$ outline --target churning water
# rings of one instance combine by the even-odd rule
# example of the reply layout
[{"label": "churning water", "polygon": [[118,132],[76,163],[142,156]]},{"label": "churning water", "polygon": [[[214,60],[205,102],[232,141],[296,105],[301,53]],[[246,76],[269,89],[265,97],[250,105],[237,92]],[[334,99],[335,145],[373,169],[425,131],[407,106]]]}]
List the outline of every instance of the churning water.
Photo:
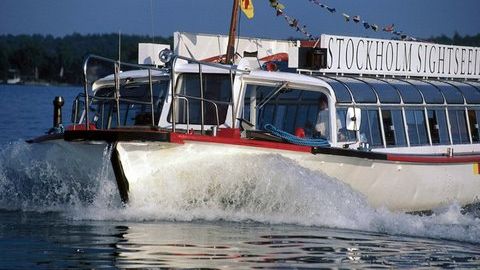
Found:
[{"label": "churning water", "polygon": [[[465,212],[457,205],[435,210],[432,215],[422,216],[399,213],[370,207],[364,197],[336,180],[304,168],[292,160],[276,155],[250,155],[244,154],[217,156],[210,153],[192,152],[189,160],[149,168],[156,176],[154,181],[135,186],[131,191],[131,202],[127,207],[121,204],[110,163],[110,148],[98,146],[99,160],[75,157],[58,145],[24,143],[21,139],[40,134],[51,125],[51,101],[55,95],[75,95],[70,89],[58,88],[4,87],[0,88],[0,107],[20,94],[29,97],[17,102],[22,105],[7,114],[0,114],[0,126],[4,131],[0,153],[0,268],[128,268],[151,267],[212,268],[309,268],[330,267],[355,268],[480,267],[480,209],[474,207]],[[28,111],[30,122],[38,121],[43,124],[30,126],[28,122],[11,120],[19,113],[14,110]],[[49,103],[44,109],[35,108],[39,100]]]}]

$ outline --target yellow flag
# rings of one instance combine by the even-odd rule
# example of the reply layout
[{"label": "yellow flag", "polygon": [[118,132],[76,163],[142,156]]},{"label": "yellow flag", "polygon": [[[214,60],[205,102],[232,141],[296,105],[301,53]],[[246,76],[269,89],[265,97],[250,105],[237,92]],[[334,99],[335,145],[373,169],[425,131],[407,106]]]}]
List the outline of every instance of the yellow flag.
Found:
[{"label": "yellow flag", "polygon": [[252,19],[254,16],[254,9],[252,0],[241,0],[240,7],[241,5],[241,9],[248,19]]}]

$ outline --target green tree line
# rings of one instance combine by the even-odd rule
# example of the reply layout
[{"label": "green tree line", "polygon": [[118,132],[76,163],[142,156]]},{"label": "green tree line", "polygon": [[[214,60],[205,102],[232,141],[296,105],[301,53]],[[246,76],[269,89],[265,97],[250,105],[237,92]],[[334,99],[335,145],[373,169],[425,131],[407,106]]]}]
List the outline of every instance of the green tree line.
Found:
[{"label": "green tree line", "polygon": [[[114,59],[118,58],[118,34],[93,34],[89,35],[73,34],[62,37],[54,37],[50,35],[0,35],[0,82],[7,79],[9,69],[14,69],[19,72],[23,80],[40,81],[52,83],[81,84],[82,79],[82,66],[84,58],[89,54],[95,54]],[[138,42],[152,42],[152,37],[135,35],[121,35],[121,49],[122,61],[136,63],[138,55]],[[475,46],[480,47],[480,34],[472,36],[462,36],[455,32],[453,37],[444,36],[432,37],[427,40],[429,41],[442,44],[453,45]],[[157,43],[173,43],[173,37],[155,37],[153,40]]]},{"label": "green tree line", "polygon": [[[73,34],[62,37],[54,37],[50,35],[0,35],[0,82],[7,78],[9,69],[14,69],[18,71],[23,80],[32,81],[39,81],[53,83],[81,84],[82,76],[82,67],[83,61],[87,55],[94,54],[109,58],[118,59],[118,34],[97,34],[87,35]],[[138,56],[138,43],[145,42],[152,42],[152,38],[147,36],[129,35],[121,35],[121,61],[136,63]],[[162,43],[173,44],[173,38],[155,37],[153,40],[157,43]]]}]

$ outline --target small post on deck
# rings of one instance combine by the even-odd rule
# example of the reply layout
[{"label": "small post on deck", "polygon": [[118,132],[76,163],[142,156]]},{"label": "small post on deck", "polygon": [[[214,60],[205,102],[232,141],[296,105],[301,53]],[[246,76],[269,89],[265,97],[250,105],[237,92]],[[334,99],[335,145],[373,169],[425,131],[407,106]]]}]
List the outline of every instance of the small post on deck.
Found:
[{"label": "small post on deck", "polygon": [[64,100],[62,96],[56,96],[54,100],[53,101],[54,108],[53,125],[54,128],[59,128],[62,124],[62,107],[64,104]]}]

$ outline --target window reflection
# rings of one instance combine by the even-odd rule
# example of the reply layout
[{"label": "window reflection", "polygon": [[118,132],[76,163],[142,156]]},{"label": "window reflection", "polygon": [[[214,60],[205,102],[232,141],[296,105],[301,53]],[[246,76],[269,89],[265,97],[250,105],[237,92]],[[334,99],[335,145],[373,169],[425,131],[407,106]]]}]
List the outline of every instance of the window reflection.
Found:
[{"label": "window reflection", "polygon": [[338,108],[337,111],[336,115],[337,119],[337,140],[340,142],[355,141],[356,139],[356,132],[354,131],[348,130],[347,131],[346,126],[347,108]]},{"label": "window reflection", "polygon": [[402,115],[402,111],[399,109],[394,109],[390,110],[382,109],[382,119],[385,135],[385,141],[387,146],[407,146],[406,139],[404,128],[404,124]]},{"label": "window reflection", "polygon": [[[219,74],[202,74],[203,90],[203,99],[213,101],[211,102],[203,101],[204,124],[211,125],[217,125],[217,118],[216,116],[217,110],[213,102],[217,105],[218,109],[219,119],[218,118],[220,124],[224,123],[231,98],[231,81],[229,75]],[[181,99],[177,100],[177,115],[176,117],[177,123],[185,124],[188,122],[191,124],[202,124],[202,118],[201,110],[202,106],[200,82],[200,78],[199,74],[183,74],[180,78],[180,82],[178,90],[177,90],[179,94],[186,97],[188,101]],[[189,118],[187,122],[187,113]]]},{"label": "window reflection", "polygon": [[423,109],[410,109],[406,110],[405,109],[408,136],[411,146],[426,145],[428,144],[428,139],[424,113]]},{"label": "window reflection", "polygon": [[266,124],[271,124],[280,129],[293,134],[298,127],[304,129],[305,137],[320,137],[329,138],[330,130],[330,121],[328,103],[328,99],[326,95],[320,92],[296,89],[280,89],[276,87],[253,85],[248,85],[245,93],[244,104],[243,118],[255,125],[256,129],[263,129]]},{"label": "window reflection", "polygon": [[458,144],[469,143],[469,137],[467,129],[467,124],[465,116],[465,111],[462,109],[449,109],[448,115],[449,117],[451,129],[452,139],[453,144]]},{"label": "window reflection", "polygon": [[362,112],[360,129],[361,139],[365,139],[372,146],[383,146],[380,127],[380,121],[378,111],[377,109],[371,109],[363,108]]},{"label": "window reflection", "polygon": [[480,119],[480,111],[478,110],[469,109],[468,111],[468,115],[471,132],[472,141],[475,142],[480,142],[480,135],[479,122],[478,122]]},{"label": "window reflection", "polygon": [[449,144],[450,142],[447,123],[445,109],[427,109],[428,118],[428,122],[431,136],[432,144]]}]

